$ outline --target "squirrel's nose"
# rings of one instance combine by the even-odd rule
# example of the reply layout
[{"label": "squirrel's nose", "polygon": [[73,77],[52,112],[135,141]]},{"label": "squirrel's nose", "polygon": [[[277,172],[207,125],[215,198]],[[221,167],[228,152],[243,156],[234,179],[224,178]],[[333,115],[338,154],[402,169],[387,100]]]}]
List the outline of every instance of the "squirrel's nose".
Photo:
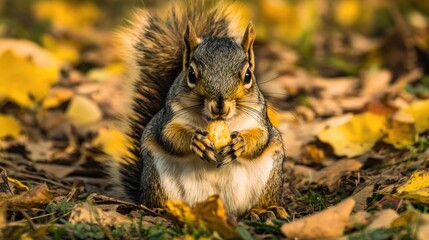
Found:
[{"label": "squirrel's nose", "polygon": [[225,104],[225,100],[219,98],[214,101],[211,101],[209,104],[209,108],[208,108],[211,114],[217,116],[225,116],[229,114],[230,108],[229,104]]}]

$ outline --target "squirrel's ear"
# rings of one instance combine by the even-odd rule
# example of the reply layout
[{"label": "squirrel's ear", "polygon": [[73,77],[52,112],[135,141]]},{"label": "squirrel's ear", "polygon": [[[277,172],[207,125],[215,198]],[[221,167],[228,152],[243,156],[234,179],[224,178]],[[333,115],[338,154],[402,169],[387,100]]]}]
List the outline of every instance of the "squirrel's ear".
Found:
[{"label": "squirrel's ear", "polygon": [[193,52],[200,42],[200,40],[196,35],[194,28],[191,22],[189,20],[187,26],[184,36],[185,47],[184,56],[184,68],[187,68],[189,65],[191,57]]},{"label": "squirrel's ear", "polygon": [[256,35],[255,34],[254,28],[252,22],[249,22],[248,26],[247,27],[242,40],[241,45],[246,53],[247,55],[249,64],[252,71],[254,70],[254,59],[253,44],[255,40]]}]

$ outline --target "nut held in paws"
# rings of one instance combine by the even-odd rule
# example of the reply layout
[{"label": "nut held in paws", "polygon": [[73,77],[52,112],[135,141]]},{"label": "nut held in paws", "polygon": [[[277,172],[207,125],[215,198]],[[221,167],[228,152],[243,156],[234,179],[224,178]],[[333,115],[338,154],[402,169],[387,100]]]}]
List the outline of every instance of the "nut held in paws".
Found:
[{"label": "nut held in paws", "polygon": [[208,137],[212,142],[217,151],[218,150],[227,145],[231,140],[230,132],[227,125],[225,121],[219,120],[215,120],[209,122],[207,127]]}]

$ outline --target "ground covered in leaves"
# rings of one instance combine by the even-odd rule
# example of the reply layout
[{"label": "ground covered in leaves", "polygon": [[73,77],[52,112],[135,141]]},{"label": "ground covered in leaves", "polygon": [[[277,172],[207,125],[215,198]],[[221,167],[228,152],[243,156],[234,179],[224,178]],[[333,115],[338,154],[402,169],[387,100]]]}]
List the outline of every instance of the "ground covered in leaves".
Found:
[{"label": "ground covered in leaves", "polygon": [[[253,19],[256,30],[257,79],[269,102],[269,114],[272,121],[282,132],[288,156],[284,166],[286,180],[283,199],[289,216],[287,220],[249,221],[232,218],[225,213],[222,203],[216,196],[192,207],[181,201],[169,200],[166,210],[148,208],[108,197],[109,183],[103,170],[106,161],[124,154],[125,139],[120,130],[118,118],[127,99],[126,90],[125,68],[114,30],[125,24],[123,20],[140,1],[35,1],[19,1],[7,0],[0,3],[0,238],[11,239],[189,239],[205,238],[212,239],[234,238],[251,239],[293,238],[306,239],[336,238],[343,239],[429,239],[429,5],[427,1],[384,0],[287,1],[265,0],[240,3],[244,13]],[[147,0],[143,7],[156,8],[161,3]]]}]

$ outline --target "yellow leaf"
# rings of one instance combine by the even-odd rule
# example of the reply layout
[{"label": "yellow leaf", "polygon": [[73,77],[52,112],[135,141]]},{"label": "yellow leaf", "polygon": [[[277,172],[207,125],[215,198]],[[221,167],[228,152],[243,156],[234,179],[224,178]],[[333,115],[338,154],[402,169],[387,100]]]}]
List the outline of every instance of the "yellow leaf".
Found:
[{"label": "yellow leaf", "polygon": [[55,39],[51,36],[45,33],[42,37],[42,42],[44,47],[51,52],[59,59],[65,62],[74,63],[76,63],[79,59],[79,46],[75,43],[71,41],[65,40],[57,40]]},{"label": "yellow leaf", "polygon": [[27,186],[20,181],[18,180],[13,178],[7,177],[7,180],[12,183],[15,184],[16,187],[22,190],[28,191],[30,189]]},{"label": "yellow leaf", "polygon": [[395,148],[400,149],[413,145],[418,139],[418,133],[416,132],[413,117],[403,112],[399,112],[394,115],[389,127],[387,130],[387,135],[383,140],[384,142],[392,144]]},{"label": "yellow leaf", "polygon": [[192,227],[192,226],[196,226],[198,225],[197,218],[193,213],[191,207],[185,202],[181,200],[176,200],[170,199],[166,201],[166,205],[167,211],[179,220],[179,221],[184,223]]},{"label": "yellow leaf", "polygon": [[[304,1],[294,1],[272,0],[261,0],[259,5],[258,12],[260,12],[264,22],[264,26],[260,25],[256,25],[256,31],[258,35],[266,38],[275,36],[282,40],[287,39],[297,40],[304,34],[312,31],[318,24],[317,18],[319,14],[318,7],[318,1],[314,0]],[[267,28],[270,32],[266,32]]]},{"label": "yellow leaf", "polygon": [[232,238],[236,238],[235,226],[230,220],[226,212],[222,202],[218,195],[214,195],[209,197],[206,201],[197,203],[192,209],[188,204],[183,201],[179,200],[167,200],[166,205],[168,212],[174,216],[177,220],[186,224],[191,228],[195,228],[202,224],[209,229],[218,233],[223,237],[227,239]]},{"label": "yellow leaf", "polygon": [[361,6],[362,2],[359,0],[341,0],[335,5],[334,12],[335,18],[337,22],[343,25],[349,26],[357,21],[361,13]]},{"label": "yellow leaf", "polygon": [[419,134],[420,133],[424,132],[429,129],[429,100],[425,100],[421,101],[418,101],[414,102],[404,109],[402,111],[409,114],[413,116],[415,123],[416,130]]},{"label": "yellow leaf", "polygon": [[100,13],[96,6],[92,3],[87,1],[76,2],[72,2],[60,0],[55,1],[44,0],[38,1],[33,5],[33,10],[36,17],[42,20],[46,20],[50,22],[55,30],[62,31],[66,31],[68,30],[73,32],[78,33],[84,32],[90,29],[95,23],[99,17]]},{"label": "yellow leaf", "polygon": [[360,155],[371,149],[377,141],[381,139],[385,133],[385,128],[387,120],[385,116],[380,115],[369,112],[358,115],[354,115],[352,119],[344,124],[325,129],[318,134],[318,138],[322,141],[331,145],[334,149],[335,154],[339,156],[344,156],[352,157]]},{"label": "yellow leaf", "polygon": [[401,215],[401,216],[395,219],[391,224],[392,227],[404,227],[404,228],[410,225],[411,223],[416,221],[419,217],[419,213],[416,211],[410,210],[408,210],[402,214]]},{"label": "yellow leaf", "polygon": [[0,114],[0,138],[9,137],[7,136],[13,137],[17,137],[21,131],[21,127],[19,123],[14,117],[6,115]]},{"label": "yellow leaf", "polygon": [[0,89],[0,97],[5,97],[25,107],[33,107],[35,103],[43,99],[49,91],[51,85],[57,81],[58,74],[59,70],[58,66],[46,67],[41,67],[35,64],[33,60],[31,59],[18,56],[11,51],[4,51],[0,56],[0,81],[1,88]]},{"label": "yellow leaf", "polygon": [[125,69],[125,67],[123,63],[114,63],[102,68],[97,68],[93,69],[88,72],[88,78],[91,80],[99,81],[100,82],[110,78],[113,76],[118,76],[124,73]]},{"label": "yellow leaf", "polygon": [[404,185],[400,186],[397,190],[396,194],[393,196],[409,199],[428,204],[429,202],[429,172],[423,170],[419,170],[414,172]]},{"label": "yellow leaf", "polygon": [[102,118],[102,113],[97,104],[85,97],[81,96],[74,96],[71,101],[66,112],[66,114],[75,125],[80,126],[92,124],[98,122]]},{"label": "yellow leaf", "polygon": [[52,89],[48,95],[43,101],[42,105],[44,109],[53,108],[58,106],[62,103],[68,100],[73,96],[73,92],[71,90],[59,88],[57,89]]},{"label": "yellow leaf", "polygon": [[128,151],[127,147],[128,141],[126,135],[119,131],[114,129],[101,128],[98,132],[98,136],[94,139],[93,143],[96,145],[100,145],[101,149],[110,156],[117,160],[124,159],[123,156],[132,156],[132,154]]}]

